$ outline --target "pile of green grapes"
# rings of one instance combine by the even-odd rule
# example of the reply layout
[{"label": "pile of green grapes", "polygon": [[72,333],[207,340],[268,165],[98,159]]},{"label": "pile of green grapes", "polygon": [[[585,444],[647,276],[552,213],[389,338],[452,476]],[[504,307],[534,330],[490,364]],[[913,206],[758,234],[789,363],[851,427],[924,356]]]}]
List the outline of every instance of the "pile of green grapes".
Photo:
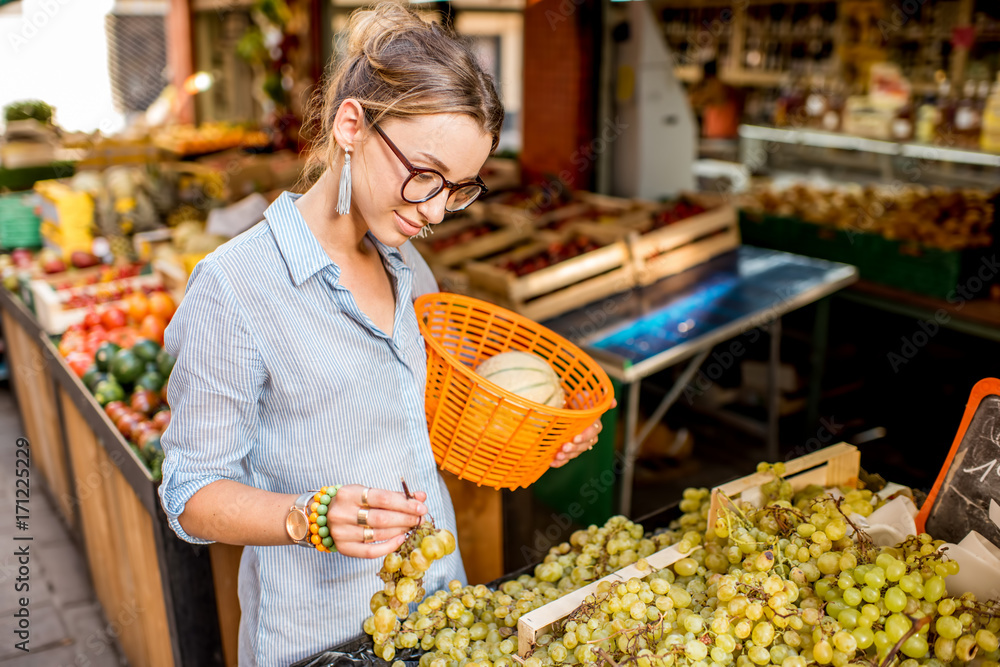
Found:
[{"label": "pile of green grapes", "polygon": [[[929,535],[914,536],[893,547],[875,547],[851,517],[868,515],[882,502],[868,490],[846,490],[836,497],[814,486],[795,495],[782,477],[783,467],[761,466],[775,475],[761,490],[767,504],[760,509],[729,502],[714,526],[706,533],[709,499],[706,489],[686,489],[680,507],[684,514],[664,533],[648,537],[641,526],[622,517],[574,533],[568,542],[552,548],[533,573],[505,583],[496,590],[451,582],[449,588],[427,596],[410,612],[398,607],[388,624],[389,591],[375,595],[365,630],[374,636],[376,654],[390,662],[403,647],[422,650],[419,667],[515,667],[517,620],[526,613],[633,562],[649,575],[614,584],[604,582],[572,613],[539,638],[524,667],[600,663],[646,667],[805,667],[811,664],[845,667],[853,662],[876,667],[939,667],[981,658],[983,667],[999,667],[1000,602],[978,602],[971,594],[948,596],[944,581],[959,568]],[[652,572],[644,557],[674,543],[688,555],[667,568]]]}]

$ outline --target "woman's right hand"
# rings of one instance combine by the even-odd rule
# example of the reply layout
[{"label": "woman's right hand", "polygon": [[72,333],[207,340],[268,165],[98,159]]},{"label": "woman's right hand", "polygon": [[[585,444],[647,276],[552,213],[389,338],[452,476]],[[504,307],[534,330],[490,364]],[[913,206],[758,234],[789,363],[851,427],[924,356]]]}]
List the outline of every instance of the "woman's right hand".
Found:
[{"label": "woman's right hand", "polygon": [[[327,523],[337,551],[348,556],[360,558],[379,558],[395,550],[404,542],[406,534],[420,523],[427,510],[424,504],[426,493],[418,491],[413,499],[407,499],[403,493],[356,485],[348,485],[340,488],[333,499],[327,514]],[[366,487],[368,504],[367,523],[374,531],[373,541],[369,543],[364,542],[365,526],[358,524],[359,510],[363,509],[362,500]]]}]

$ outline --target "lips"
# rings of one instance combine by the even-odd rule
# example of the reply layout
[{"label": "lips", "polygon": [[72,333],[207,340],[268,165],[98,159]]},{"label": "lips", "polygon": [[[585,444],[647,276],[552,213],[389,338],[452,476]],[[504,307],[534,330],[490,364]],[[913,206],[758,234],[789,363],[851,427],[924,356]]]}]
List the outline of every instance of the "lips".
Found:
[{"label": "lips", "polygon": [[415,223],[393,211],[399,229],[404,235],[411,237],[420,233],[422,226]]}]

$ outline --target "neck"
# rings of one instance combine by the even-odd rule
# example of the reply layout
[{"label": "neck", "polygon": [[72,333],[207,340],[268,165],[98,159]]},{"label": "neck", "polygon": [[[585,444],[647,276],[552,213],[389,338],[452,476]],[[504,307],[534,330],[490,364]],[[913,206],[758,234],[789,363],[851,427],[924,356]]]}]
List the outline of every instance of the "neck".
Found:
[{"label": "neck", "polygon": [[369,254],[372,250],[365,242],[367,227],[354,208],[348,215],[339,215],[336,210],[337,204],[338,180],[332,169],[327,169],[305,194],[296,201],[296,205],[310,229],[326,252],[334,259]]}]

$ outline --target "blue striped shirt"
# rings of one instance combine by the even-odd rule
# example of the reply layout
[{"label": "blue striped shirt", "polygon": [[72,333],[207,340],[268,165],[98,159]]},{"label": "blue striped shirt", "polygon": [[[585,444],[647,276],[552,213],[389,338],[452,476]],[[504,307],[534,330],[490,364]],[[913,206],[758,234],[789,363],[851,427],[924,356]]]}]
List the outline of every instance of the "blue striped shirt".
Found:
[{"label": "blue striped shirt", "polygon": [[[161,440],[165,454],[160,498],[174,532],[191,543],[207,543],[185,533],[177,520],[189,498],[209,483],[223,478],[276,493],[293,494],[335,483],[399,490],[402,475],[411,489],[427,491],[427,507],[439,527],[456,531],[453,506],[433,459],[424,412],[426,355],[411,299],[437,289],[426,263],[408,242],[399,249],[384,246],[370,235],[394,284],[396,306],[393,332],[380,331],[359,307],[350,291],[339,283],[340,267],[326,254],[293,203],[297,196],[285,192],[267,209],[264,221],[217,249],[197,265],[189,281],[186,294],[166,332],[166,350],[177,358],[168,388],[173,421]],[[359,559],[292,546],[244,547],[239,574],[239,594],[242,612],[239,637],[239,663],[242,667],[286,665],[361,634],[372,594],[382,587],[376,575],[382,560]],[[431,566],[424,583],[427,592],[439,589],[452,579],[466,580],[458,551]],[[255,511],[237,497],[221,511],[232,516]]]}]

